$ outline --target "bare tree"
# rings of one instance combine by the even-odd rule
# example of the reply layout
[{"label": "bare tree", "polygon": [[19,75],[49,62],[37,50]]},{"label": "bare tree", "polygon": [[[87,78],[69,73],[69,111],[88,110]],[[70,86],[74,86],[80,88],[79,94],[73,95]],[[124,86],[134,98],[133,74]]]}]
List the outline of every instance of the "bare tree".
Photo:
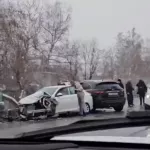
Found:
[{"label": "bare tree", "polygon": [[17,4],[17,6],[11,4],[10,2],[6,9],[3,10],[3,14],[1,28],[1,32],[3,35],[3,41],[5,44],[5,54],[7,51],[7,60],[8,66],[11,70],[20,89],[20,90],[23,89],[26,83],[30,82],[27,74],[32,71],[31,70],[32,62],[30,62],[30,57],[35,49],[35,46],[34,41],[37,37],[40,30],[40,14],[36,13],[38,8],[33,1],[30,3],[23,3],[21,6],[23,7],[17,7],[21,5]]},{"label": "bare tree", "polygon": [[103,59],[102,63],[103,61],[102,65],[103,63],[103,70],[102,74],[103,78],[105,78],[114,79],[116,75],[116,68],[117,70],[116,65],[116,60],[115,53],[115,49],[112,48],[104,51]]},{"label": "bare tree", "polygon": [[63,60],[64,62],[63,63],[66,69],[65,69],[66,71],[66,75],[69,77],[67,78],[73,79],[74,79],[74,80],[79,78],[79,73],[81,69],[80,55],[79,51],[80,53],[79,49],[80,51],[80,46],[79,42],[75,41],[72,42],[68,43],[67,43],[62,52],[64,52],[60,55],[64,58]]},{"label": "bare tree", "polygon": [[42,25],[43,29],[43,33],[42,35],[43,39],[43,43],[45,44],[41,50],[42,50],[42,55],[44,55],[44,56],[47,61],[46,60],[46,65],[48,66],[50,62],[50,59],[53,59],[53,55],[57,55],[58,53],[59,47],[64,44],[64,42],[68,36],[69,27],[71,18],[71,14],[69,9],[63,8],[61,3],[59,2],[57,2],[51,5],[49,5],[45,8],[46,10],[43,14],[44,20],[45,20]]},{"label": "bare tree", "polygon": [[134,27],[132,30],[125,34],[121,33],[118,34],[117,39],[116,48],[117,50],[116,55],[117,61],[118,73],[121,77],[126,78],[130,78],[132,74],[132,76],[138,76],[136,75],[140,74],[140,68],[142,61],[141,57],[141,53],[142,45],[143,41],[141,37],[137,32],[136,34]]},{"label": "bare tree", "polygon": [[95,40],[93,40],[87,43],[82,44],[81,51],[81,53],[82,67],[84,79],[92,79],[92,76],[95,74],[98,67],[100,58],[102,51],[97,48],[97,44]]}]

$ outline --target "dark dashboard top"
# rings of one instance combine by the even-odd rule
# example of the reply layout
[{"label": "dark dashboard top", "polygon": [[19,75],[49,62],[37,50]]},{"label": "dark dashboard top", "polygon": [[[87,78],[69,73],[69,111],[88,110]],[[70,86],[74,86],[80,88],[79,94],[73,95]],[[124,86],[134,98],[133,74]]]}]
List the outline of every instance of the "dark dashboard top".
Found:
[{"label": "dark dashboard top", "polygon": [[[80,143],[75,142],[77,143],[57,143],[43,144],[39,143],[35,144],[0,144],[0,149],[5,150],[27,150],[25,149],[32,150],[78,150],[90,150],[88,149],[95,150],[99,150],[97,149],[104,150],[141,150],[143,149],[148,150],[148,144],[147,146],[139,145],[126,145],[126,146],[118,144],[117,143],[112,146],[107,143],[106,144],[102,143],[96,143],[98,144],[91,143],[91,145],[90,146],[88,142],[82,143],[78,142]],[[107,144],[108,146],[105,145]]]}]

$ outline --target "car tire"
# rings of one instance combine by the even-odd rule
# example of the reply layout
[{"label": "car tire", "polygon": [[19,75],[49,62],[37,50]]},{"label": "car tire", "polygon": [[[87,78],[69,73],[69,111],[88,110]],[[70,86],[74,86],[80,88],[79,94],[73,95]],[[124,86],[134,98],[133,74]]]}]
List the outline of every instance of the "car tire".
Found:
[{"label": "car tire", "polygon": [[117,112],[121,112],[123,108],[122,104],[121,106],[114,107],[114,110]]},{"label": "car tire", "polygon": [[85,103],[85,107],[84,112],[87,114],[89,114],[91,110],[90,107],[91,106],[87,103]]}]

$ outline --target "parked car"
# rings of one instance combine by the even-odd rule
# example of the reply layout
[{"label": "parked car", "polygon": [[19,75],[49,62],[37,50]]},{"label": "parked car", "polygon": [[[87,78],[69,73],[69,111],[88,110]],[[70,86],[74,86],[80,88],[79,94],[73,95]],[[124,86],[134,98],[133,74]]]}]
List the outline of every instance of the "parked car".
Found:
[{"label": "parked car", "polygon": [[146,110],[150,110],[150,84],[148,84],[147,87],[147,93],[146,93],[144,105]]},{"label": "parked car", "polygon": [[119,112],[123,109],[125,102],[125,97],[124,90],[120,87],[118,83],[114,81],[110,81],[94,80],[86,80],[82,82],[81,83],[81,84],[85,90],[91,94],[93,98],[93,111],[94,111],[98,108],[114,108],[116,112],[117,111]]},{"label": "parked car", "polygon": [[[57,86],[53,86],[45,87],[39,90],[33,94],[28,96],[24,98],[19,101],[20,104],[23,105],[33,106],[34,102],[35,104],[40,101],[42,96],[43,96],[43,93],[48,93],[51,98],[56,100],[58,103],[58,105],[56,107],[55,113],[62,114],[60,113],[73,112],[78,112],[79,110],[78,100],[77,95],[75,92],[75,91],[74,87],[66,85],[59,85]],[[84,91],[85,93],[85,112],[88,113],[93,109],[93,102],[92,97],[88,92]],[[36,108],[32,108],[33,111]],[[31,108],[30,106],[30,110],[31,112]]]}]

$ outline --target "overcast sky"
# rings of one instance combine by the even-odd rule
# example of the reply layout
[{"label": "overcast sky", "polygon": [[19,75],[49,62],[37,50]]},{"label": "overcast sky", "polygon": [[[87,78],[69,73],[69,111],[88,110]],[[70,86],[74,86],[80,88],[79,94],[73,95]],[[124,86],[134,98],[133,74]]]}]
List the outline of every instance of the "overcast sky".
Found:
[{"label": "overcast sky", "polygon": [[68,4],[72,7],[72,21],[71,34],[70,32],[71,39],[82,39],[87,40],[92,38],[96,38],[98,41],[99,45],[101,48],[105,48],[110,46],[115,43],[115,38],[118,32],[125,32],[135,27],[138,33],[139,32],[144,38],[146,37],[150,37],[150,0],[59,0]]}]

